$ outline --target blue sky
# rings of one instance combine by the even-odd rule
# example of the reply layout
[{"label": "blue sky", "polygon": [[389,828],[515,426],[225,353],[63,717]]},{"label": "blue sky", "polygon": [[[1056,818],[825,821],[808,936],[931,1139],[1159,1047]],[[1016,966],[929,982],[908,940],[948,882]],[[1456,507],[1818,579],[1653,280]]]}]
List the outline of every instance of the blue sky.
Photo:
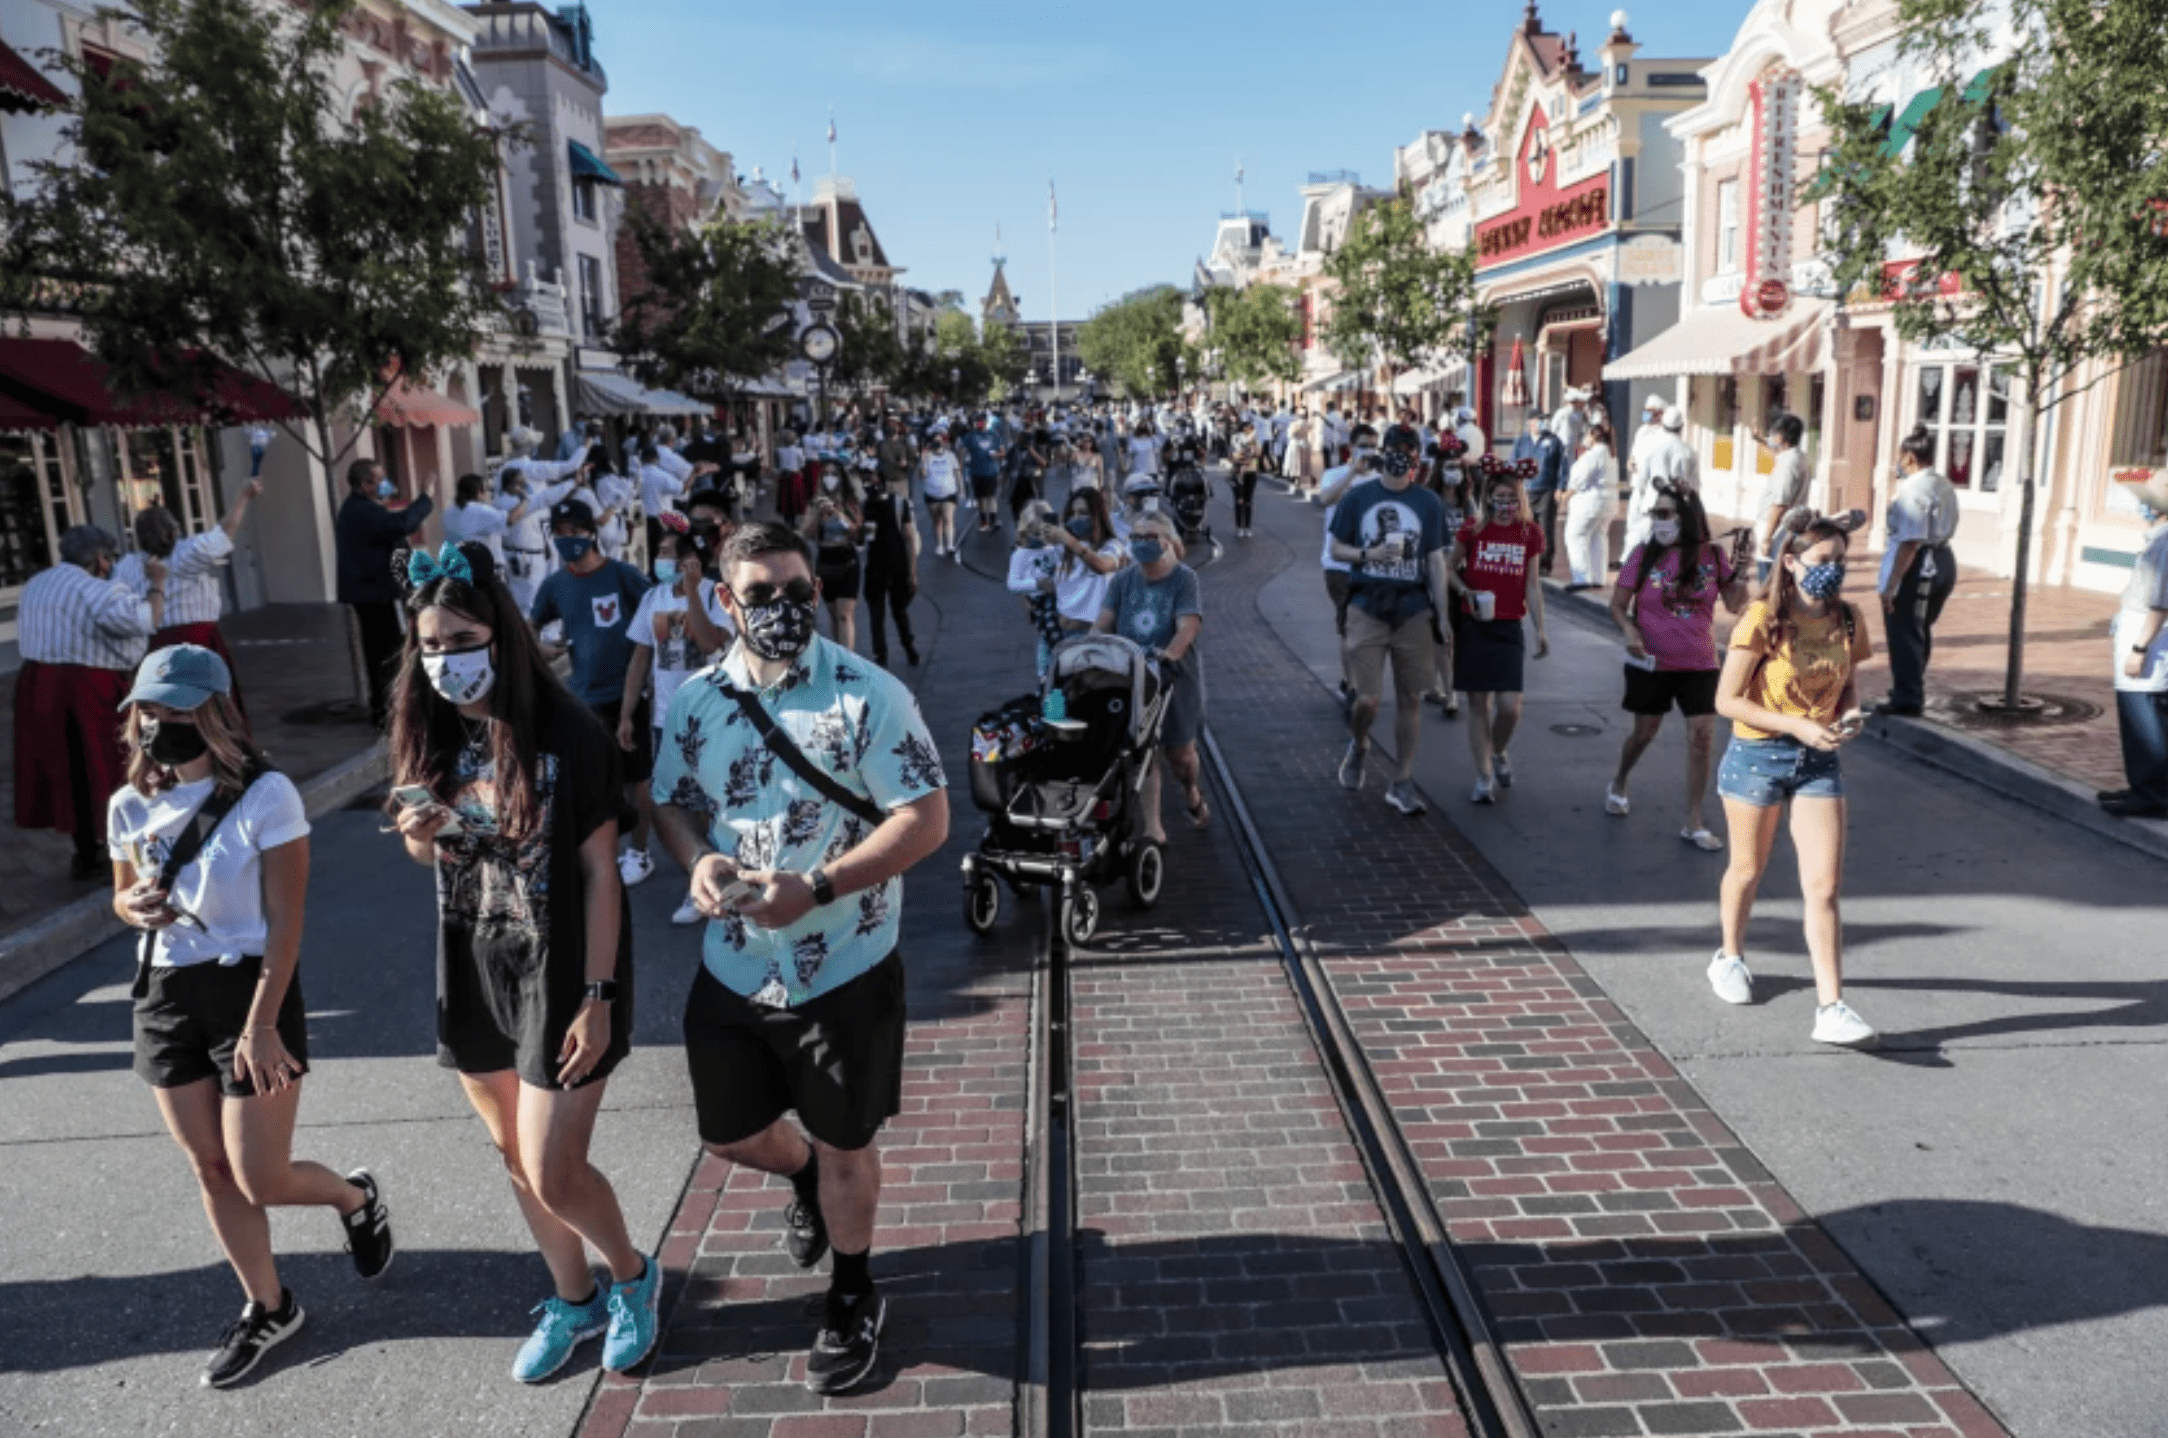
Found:
[{"label": "blue sky", "polygon": [[[985,293],[997,222],[1027,318],[1049,315],[1047,183],[1053,177],[1060,196],[1059,309],[1072,319],[1144,283],[1186,282],[1222,211],[1236,208],[1235,160],[1244,160],[1244,206],[1269,211],[1277,234],[1291,235],[1300,216],[1298,188],[1311,170],[1354,169],[1372,184],[1389,180],[1393,147],[1485,108],[1523,5],[1517,0],[1222,5],[1178,0],[1103,0],[1091,6],[978,5],[932,0],[877,4],[854,0],[790,7],[692,0],[590,0],[612,115],[660,111],[697,126],[749,176],[757,164],[786,182],[795,145],[807,195],[830,163],[824,133],[834,105],[840,172],[852,178],[889,255],[915,287]],[[1651,57],[1714,56],[1730,46],[1749,0],[1628,1],[1632,33]],[[1614,4],[1552,0],[1540,9],[1547,29],[1578,32],[1585,56],[1603,39]]]}]

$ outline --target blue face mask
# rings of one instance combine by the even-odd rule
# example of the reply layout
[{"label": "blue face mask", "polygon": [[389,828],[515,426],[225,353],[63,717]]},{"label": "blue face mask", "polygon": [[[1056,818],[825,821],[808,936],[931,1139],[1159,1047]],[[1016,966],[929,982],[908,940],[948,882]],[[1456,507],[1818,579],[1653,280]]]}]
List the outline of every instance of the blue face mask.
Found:
[{"label": "blue face mask", "polygon": [[1799,574],[1798,583],[1802,592],[1816,601],[1825,601],[1840,593],[1846,574],[1846,567],[1842,560],[1804,567]]},{"label": "blue face mask", "polygon": [[1092,537],[1094,527],[1092,519],[1088,516],[1073,516],[1066,521],[1066,527],[1069,533],[1078,538],[1088,540]]},{"label": "blue face mask", "polygon": [[553,544],[560,558],[567,564],[575,564],[584,559],[593,548],[595,542],[592,537],[583,535],[557,536],[553,538]]},{"label": "blue face mask", "polygon": [[388,499],[394,497],[397,493],[397,486],[389,478],[381,478],[378,483],[376,490],[377,496],[382,499]]},{"label": "blue face mask", "polygon": [[1148,566],[1158,562],[1165,556],[1165,545],[1157,539],[1139,539],[1132,541],[1130,548],[1132,557],[1138,564]]},{"label": "blue face mask", "polygon": [[654,561],[654,575],[658,584],[667,585],[675,583],[678,577],[678,565],[674,559],[662,558]]}]

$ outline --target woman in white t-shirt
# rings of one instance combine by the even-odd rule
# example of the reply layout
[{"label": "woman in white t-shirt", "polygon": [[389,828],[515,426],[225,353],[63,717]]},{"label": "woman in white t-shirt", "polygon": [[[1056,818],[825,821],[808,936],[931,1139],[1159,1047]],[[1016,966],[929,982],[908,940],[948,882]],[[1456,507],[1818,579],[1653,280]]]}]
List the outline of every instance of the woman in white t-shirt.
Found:
[{"label": "woman in white t-shirt", "polygon": [[1073,634],[1090,630],[1102,606],[1112,576],[1129,561],[1126,544],[1114,531],[1103,494],[1098,489],[1075,489],[1065,502],[1062,528],[1056,540],[1064,551],[1056,577],[1056,607],[1065,632]]},{"label": "woman in white t-shirt", "polygon": [[1131,476],[1160,473],[1160,457],[1164,442],[1149,419],[1139,419],[1128,444],[1128,460],[1127,473]]},{"label": "woman in white t-shirt", "polygon": [[[128,782],[109,800],[108,843],[114,866],[113,911],[142,935],[133,1005],[134,1071],[152,1087],[167,1127],[191,1162],[214,1233],[247,1294],[241,1317],[225,1329],[202,1377],[206,1386],[225,1387],[244,1377],[266,1352],[302,1327],[304,1310],[279,1278],[266,1208],[326,1207],[341,1215],[349,1251],[363,1279],[381,1275],[395,1252],[387,1212],[372,1176],[358,1168],[345,1179],[318,1163],[291,1161],[291,1142],[308,1050],[298,966],[309,863],[309,823],[298,790],[253,748],[231,697],[231,673],[220,656],[201,646],[175,645],[148,654],[124,703]],[[211,826],[191,842],[200,811]]]},{"label": "woman in white t-shirt", "polygon": [[[658,553],[652,567],[655,583],[644,593],[626,634],[633,647],[625,681],[625,698],[616,735],[620,748],[630,753],[638,742],[632,728],[637,719],[638,701],[652,678],[650,753],[659,753],[670,705],[683,683],[727,649],[735,636],[735,627],[717,596],[716,581],[703,577],[710,555],[703,541],[691,533],[682,515],[666,515]],[[703,918],[688,895],[673,916],[673,923],[692,926]],[[641,785],[637,800],[652,815],[652,799]],[[713,541],[718,547],[728,533],[726,529]]]},{"label": "woman in white t-shirt", "polygon": [[955,535],[955,515],[960,489],[962,472],[960,458],[951,450],[948,433],[937,427],[930,434],[920,461],[921,488],[935,535],[937,556],[952,555],[961,562]]}]

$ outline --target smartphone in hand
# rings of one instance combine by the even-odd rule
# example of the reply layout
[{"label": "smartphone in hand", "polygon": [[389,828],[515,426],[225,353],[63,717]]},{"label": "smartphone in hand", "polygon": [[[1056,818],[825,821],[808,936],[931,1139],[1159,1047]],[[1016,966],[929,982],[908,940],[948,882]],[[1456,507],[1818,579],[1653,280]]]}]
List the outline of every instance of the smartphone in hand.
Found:
[{"label": "smartphone in hand", "polygon": [[[409,785],[396,788],[392,791],[392,797],[405,809],[436,803],[435,795],[424,785]],[[463,831],[457,815],[453,813],[438,831],[439,836],[455,835]]]}]

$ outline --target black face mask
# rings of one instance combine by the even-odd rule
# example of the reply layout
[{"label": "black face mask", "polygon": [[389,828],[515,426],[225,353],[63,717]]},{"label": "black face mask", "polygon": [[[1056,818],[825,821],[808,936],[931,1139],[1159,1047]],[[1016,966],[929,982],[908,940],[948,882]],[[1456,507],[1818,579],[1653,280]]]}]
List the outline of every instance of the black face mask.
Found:
[{"label": "black face mask", "polygon": [[798,599],[785,593],[764,604],[748,604],[739,599],[742,638],[753,654],[771,662],[793,660],[809,646],[816,629],[816,607],[812,598]]},{"label": "black face mask", "polygon": [[156,763],[167,768],[176,768],[203,756],[208,750],[208,743],[199,728],[193,722],[155,721],[144,726],[143,751]]}]

